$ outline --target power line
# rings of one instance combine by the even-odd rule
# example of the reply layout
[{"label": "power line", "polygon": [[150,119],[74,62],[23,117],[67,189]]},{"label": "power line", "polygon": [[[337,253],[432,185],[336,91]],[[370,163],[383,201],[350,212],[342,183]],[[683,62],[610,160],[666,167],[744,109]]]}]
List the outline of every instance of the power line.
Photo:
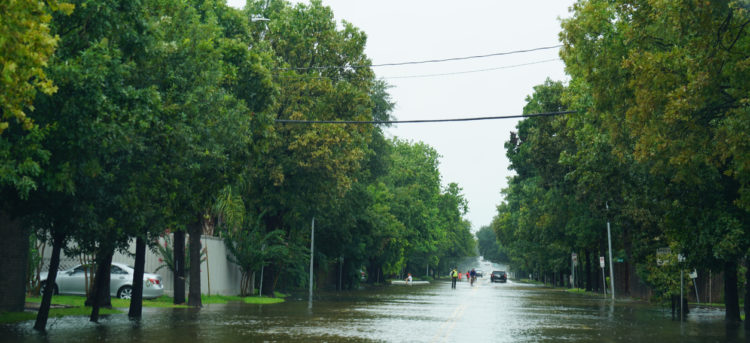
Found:
[{"label": "power line", "polygon": [[316,70],[339,69],[344,69],[353,68],[351,69],[364,68],[394,66],[411,65],[433,63],[437,63],[464,60],[491,57],[509,55],[544,50],[553,49],[561,47],[563,45],[553,45],[555,46],[550,46],[504,52],[493,53],[489,54],[468,56],[440,59],[436,59],[416,61],[398,62],[378,64],[368,65],[335,65],[323,66],[301,67],[275,68],[278,70],[293,70],[297,71],[304,70]]},{"label": "power line", "polygon": [[519,50],[481,55],[470,56],[441,59],[426,60],[422,61],[402,62],[380,64],[372,65],[372,67],[392,66],[409,65],[417,64],[434,63],[439,63],[443,62],[473,59],[516,54],[536,51],[543,50],[553,49],[561,47],[563,45],[557,45],[553,46],[541,47],[531,49]]},{"label": "power line", "polygon": [[562,59],[557,58],[553,59],[543,60],[539,61],[512,65],[497,67],[472,70],[446,73],[428,74],[411,75],[401,76],[382,77],[382,79],[401,79],[418,78],[422,78],[442,76],[447,76],[465,74],[475,73],[482,72],[499,70],[525,66],[538,64],[556,61],[560,61]]},{"label": "power line", "polygon": [[516,118],[546,117],[576,113],[578,111],[560,111],[558,112],[551,112],[519,115],[497,116],[473,117],[464,118],[444,119],[407,120],[379,121],[360,121],[338,120],[300,120],[278,119],[275,120],[276,123],[291,124],[374,124],[378,125],[383,124],[404,124],[427,123],[454,122],[480,121],[485,120],[511,119]]},{"label": "power line", "polygon": [[[519,64],[488,68],[470,70],[454,72],[427,74],[422,74],[398,76],[390,76],[380,77],[380,79],[401,79],[422,78],[457,75],[499,70],[508,69],[532,65],[557,61],[561,61],[560,57],[559,58],[550,59],[538,61]],[[273,76],[281,78],[312,79],[333,79],[328,76],[312,76],[304,74],[292,75],[274,74]]]}]

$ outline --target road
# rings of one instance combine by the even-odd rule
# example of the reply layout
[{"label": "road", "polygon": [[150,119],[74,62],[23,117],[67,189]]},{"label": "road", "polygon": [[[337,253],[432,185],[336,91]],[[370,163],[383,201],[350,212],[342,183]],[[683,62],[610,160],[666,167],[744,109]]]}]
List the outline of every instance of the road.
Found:
[{"label": "road", "polygon": [[105,317],[100,324],[89,323],[85,317],[52,318],[48,335],[39,335],[31,329],[32,323],[0,327],[0,342],[217,342],[497,342],[744,342],[747,334],[741,329],[736,331],[724,329],[722,309],[694,309],[685,324],[672,320],[667,309],[639,302],[623,300],[615,303],[597,296],[574,294],[561,290],[514,282],[492,283],[485,276],[474,287],[463,281],[454,291],[448,281],[436,281],[424,286],[390,286],[347,292],[317,292],[311,307],[304,294],[277,305],[253,305],[234,303],[223,305],[208,305],[201,309],[145,309],[144,320],[132,323],[123,315]]}]

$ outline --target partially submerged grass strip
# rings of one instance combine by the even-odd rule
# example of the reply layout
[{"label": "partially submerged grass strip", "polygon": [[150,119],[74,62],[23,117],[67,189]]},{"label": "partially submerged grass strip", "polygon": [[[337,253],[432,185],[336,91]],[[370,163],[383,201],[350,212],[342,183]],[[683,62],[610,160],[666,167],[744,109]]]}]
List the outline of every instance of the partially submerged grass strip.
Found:
[{"label": "partially submerged grass strip", "polygon": [[[84,306],[87,297],[71,295],[53,295],[52,300],[53,307],[50,309],[49,318],[67,316],[88,316],[91,312],[91,307]],[[269,297],[251,296],[246,297],[236,296],[212,295],[211,296],[203,295],[202,300],[203,304],[225,304],[229,302],[240,302],[250,304],[274,304],[284,302],[284,298],[289,296],[287,294],[276,292],[274,298]],[[37,315],[37,311],[25,311],[23,312],[0,312],[0,324],[15,323],[35,319]],[[162,296],[154,299],[144,299],[142,303],[143,307],[164,308],[188,308],[187,304],[174,305],[172,297]],[[123,311],[118,309],[127,309],[130,305],[130,300],[115,298],[111,298],[112,308],[100,308],[100,314],[123,314]],[[26,302],[40,304],[42,300],[41,296],[26,297]],[[65,308],[54,308],[61,306]]]},{"label": "partially submerged grass strip", "polygon": [[[38,312],[26,311],[24,312],[4,312],[0,313],[0,324],[5,324],[21,322],[31,320],[35,320]],[[74,307],[70,308],[52,308],[49,312],[49,318],[68,316],[89,316],[91,313],[91,307]],[[123,314],[124,312],[116,309],[100,308],[100,315],[117,314]]]}]

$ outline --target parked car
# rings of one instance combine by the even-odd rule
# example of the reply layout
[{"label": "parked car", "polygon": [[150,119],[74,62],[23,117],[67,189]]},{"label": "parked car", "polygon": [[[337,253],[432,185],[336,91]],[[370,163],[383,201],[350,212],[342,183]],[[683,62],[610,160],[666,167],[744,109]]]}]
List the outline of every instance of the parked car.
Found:
[{"label": "parked car", "polygon": [[[86,283],[86,266],[78,265],[68,270],[59,271],[56,278],[53,290],[53,294],[85,295],[86,291],[85,287]],[[112,263],[110,273],[110,295],[123,299],[130,299],[133,291],[133,280],[134,268],[121,263]],[[165,293],[161,276],[157,274],[148,273],[144,273],[143,280],[143,298],[157,298]],[[40,280],[43,286],[46,283],[48,272],[43,272],[40,276]],[[93,284],[90,271],[88,275],[90,285]]]},{"label": "parked car", "polygon": [[475,272],[476,277],[483,277],[483,271],[478,269],[476,269]]},{"label": "parked car", "polygon": [[491,275],[491,282],[501,282],[503,283],[507,281],[507,273],[504,271],[493,271]]}]

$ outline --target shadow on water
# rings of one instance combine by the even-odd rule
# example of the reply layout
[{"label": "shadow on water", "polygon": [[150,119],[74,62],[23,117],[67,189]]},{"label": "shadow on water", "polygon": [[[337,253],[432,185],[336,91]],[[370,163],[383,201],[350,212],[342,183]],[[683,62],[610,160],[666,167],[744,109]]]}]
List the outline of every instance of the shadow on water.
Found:
[{"label": "shadow on water", "polygon": [[104,316],[99,324],[89,323],[87,317],[52,318],[46,335],[34,332],[32,322],[0,326],[0,342],[186,342],[298,342],[321,341],[332,342],[395,341],[418,342],[455,342],[464,340],[479,342],[744,342],[748,335],[742,328],[727,331],[723,321],[724,311],[711,308],[693,308],[684,324],[673,320],[667,310],[639,302],[622,300],[616,303],[597,297],[573,294],[520,283],[490,283],[488,278],[481,278],[475,287],[463,282],[453,291],[448,282],[438,281],[426,286],[390,286],[350,292],[318,292],[310,309],[306,296],[288,299],[286,303],[270,305],[254,305],[239,303],[208,305],[201,309],[166,309],[144,308],[143,320],[130,321],[125,314]]}]

